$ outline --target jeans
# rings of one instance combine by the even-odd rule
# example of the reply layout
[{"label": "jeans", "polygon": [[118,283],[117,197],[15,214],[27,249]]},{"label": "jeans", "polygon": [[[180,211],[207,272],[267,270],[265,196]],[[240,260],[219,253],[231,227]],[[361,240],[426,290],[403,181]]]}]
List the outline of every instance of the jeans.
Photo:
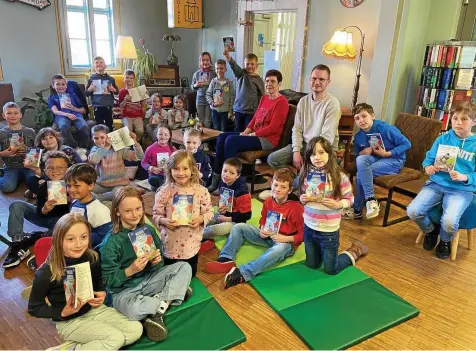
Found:
[{"label": "jeans", "polygon": [[246,282],[252,279],[257,275],[286,258],[294,254],[293,246],[289,243],[275,243],[271,238],[265,239],[261,238],[259,234],[259,229],[251,225],[240,223],[233,227],[225,245],[220,253],[219,257],[222,257],[234,260],[238,251],[243,243],[244,239],[255,245],[268,248],[264,253],[255,260],[249,262],[245,265],[240,265],[239,269]]},{"label": "jeans", "polygon": [[143,135],[144,135],[144,123],[142,118],[141,117],[137,117],[133,118],[124,117],[122,120],[124,126],[127,126],[130,131],[135,133],[137,138],[138,142],[141,143]]},{"label": "jeans", "polygon": [[451,241],[454,235],[459,230],[459,221],[464,212],[472,202],[473,194],[471,191],[464,191],[451,189],[432,182],[428,181],[416,197],[407,208],[408,217],[413,220],[424,233],[428,233],[434,230],[434,225],[430,220],[428,213],[434,207],[442,203],[443,213],[440,222],[441,226],[440,235],[440,239],[445,242]]},{"label": "jeans", "polygon": [[238,133],[239,133],[243,132],[251,121],[254,115],[255,114],[247,114],[239,112],[235,112],[235,126],[234,131]]},{"label": "jeans", "polygon": [[220,134],[217,139],[216,148],[216,156],[214,166],[214,173],[219,174],[221,173],[222,167],[225,160],[232,157],[236,157],[239,152],[251,151],[255,151],[262,150],[260,139],[258,137],[250,136],[241,136],[235,132],[226,132]]},{"label": "jeans", "polygon": [[92,192],[95,194],[97,199],[101,202],[108,201],[112,201],[115,193],[121,188],[124,186],[105,187],[97,183],[96,182]]},{"label": "jeans", "polygon": [[17,188],[21,180],[25,180],[30,176],[35,176],[31,169],[23,168],[11,168],[6,166],[4,169],[4,175],[0,179],[0,191],[3,193],[9,193],[14,192]]},{"label": "jeans", "polygon": [[236,223],[230,222],[219,222],[216,220],[211,220],[204,229],[203,235],[203,239],[212,239],[217,236],[221,236],[228,235],[232,229],[235,224]]},{"label": "jeans", "polygon": [[[290,144],[285,147],[275,151],[270,154],[267,159],[267,164],[274,169],[277,169],[290,166],[293,165],[293,149],[292,144]],[[304,151],[304,147],[302,150]]]},{"label": "jeans", "polygon": [[24,201],[15,201],[10,204],[9,208],[8,227],[8,234],[12,239],[12,241],[21,241],[24,236],[23,225],[24,227],[24,219],[28,220],[28,221],[37,226],[49,229],[53,229],[59,217],[41,216],[37,213],[37,207],[34,205]]},{"label": "jeans", "polygon": [[361,212],[365,200],[374,196],[374,185],[373,181],[374,177],[399,173],[403,167],[404,163],[404,160],[400,160],[393,158],[380,158],[373,155],[359,155],[356,160],[357,171],[356,188],[356,192],[354,204],[354,210],[357,212]]},{"label": "jeans", "polygon": [[110,132],[113,131],[113,122],[112,111],[112,107],[104,106],[96,106],[98,107],[94,107],[94,116],[97,123],[97,124],[101,124],[106,125],[109,129]]},{"label": "jeans", "polygon": [[213,129],[218,130],[224,132],[229,132],[233,131],[233,127],[232,122],[229,118],[228,116],[228,112],[218,112],[215,110],[211,110],[212,116],[212,121]]},{"label": "jeans", "polygon": [[149,184],[154,188],[158,188],[164,184],[165,180],[165,176],[163,175],[150,175],[148,179]]},{"label": "jeans", "polygon": [[209,105],[197,105],[197,112],[200,123],[206,128],[211,128],[212,124],[211,117],[211,109]]},{"label": "jeans", "polygon": [[[64,140],[64,144],[69,146],[73,148],[79,147],[87,149],[89,145],[90,139],[89,129],[87,124],[85,120],[81,117],[79,117],[74,121],[64,116],[55,116],[55,123],[57,124],[62,136]],[[71,125],[74,125],[76,129],[77,138],[78,142],[73,136],[71,130]]]},{"label": "jeans", "polygon": [[318,269],[324,262],[324,269],[327,274],[336,275],[345,268],[353,264],[350,253],[344,252],[338,255],[339,239],[339,230],[332,232],[323,232],[314,230],[305,225],[304,226],[304,238],[306,258],[306,264],[309,268]]}]

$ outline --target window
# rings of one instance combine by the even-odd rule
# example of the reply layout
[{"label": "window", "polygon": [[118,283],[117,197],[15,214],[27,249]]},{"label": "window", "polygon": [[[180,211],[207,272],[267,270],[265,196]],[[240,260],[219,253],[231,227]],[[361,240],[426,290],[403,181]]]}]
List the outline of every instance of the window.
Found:
[{"label": "window", "polygon": [[95,56],[102,56],[105,60],[108,70],[112,70],[116,69],[116,61],[114,55],[114,44],[117,31],[118,18],[117,13],[118,12],[116,0],[60,0],[58,10],[60,21],[60,26],[63,54],[63,59],[64,73],[68,75],[89,72]]}]

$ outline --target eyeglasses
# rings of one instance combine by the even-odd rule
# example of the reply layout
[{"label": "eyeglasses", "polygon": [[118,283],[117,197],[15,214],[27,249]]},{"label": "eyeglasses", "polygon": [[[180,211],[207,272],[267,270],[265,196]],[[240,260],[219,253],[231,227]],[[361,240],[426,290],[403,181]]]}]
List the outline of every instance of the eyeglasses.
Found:
[{"label": "eyeglasses", "polygon": [[69,167],[46,167],[46,170],[49,171],[63,171],[67,169]]}]

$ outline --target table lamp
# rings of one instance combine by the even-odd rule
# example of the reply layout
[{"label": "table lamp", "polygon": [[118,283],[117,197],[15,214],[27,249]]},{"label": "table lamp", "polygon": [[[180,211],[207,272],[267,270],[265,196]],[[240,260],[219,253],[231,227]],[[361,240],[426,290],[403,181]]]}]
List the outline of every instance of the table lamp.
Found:
[{"label": "table lamp", "polygon": [[331,39],[323,46],[322,53],[324,56],[335,59],[355,60],[356,52],[352,38],[352,32],[346,30],[350,28],[357,28],[361,35],[361,42],[356,72],[356,77],[354,85],[352,104],[352,111],[357,103],[358,93],[360,83],[361,71],[361,63],[362,59],[365,35],[362,32],[360,28],[356,26],[349,26],[342,29],[337,29]]},{"label": "table lamp", "polygon": [[122,69],[128,69],[129,59],[136,59],[137,57],[136,49],[133,40],[132,36],[125,36],[119,35],[116,42],[115,53],[116,58],[121,60]]}]

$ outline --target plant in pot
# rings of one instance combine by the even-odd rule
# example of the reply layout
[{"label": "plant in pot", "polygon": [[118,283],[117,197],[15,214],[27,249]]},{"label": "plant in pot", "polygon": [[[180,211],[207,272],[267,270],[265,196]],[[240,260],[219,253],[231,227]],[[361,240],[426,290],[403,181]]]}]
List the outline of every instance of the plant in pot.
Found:
[{"label": "plant in pot", "polygon": [[36,111],[34,118],[35,128],[38,130],[45,127],[52,127],[54,120],[54,114],[48,106],[48,101],[44,98],[43,94],[50,91],[50,88],[46,88],[36,93],[37,98],[24,97],[21,101],[25,103],[21,107],[22,114],[25,115],[26,111],[31,109]]},{"label": "plant in pot", "polygon": [[162,41],[167,42],[165,41],[170,42],[171,45],[170,54],[167,58],[167,61],[168,65],[177,65],[178,63],[178,58],[174,53],[174,43],[178,41],[181,41],[181,37],[179,35],[167,34],[163,36]]},{"label": "plant in pot", "polygon": [[140,83],[143,83],[150,79],[150,78],[156,69],[156,62],[155,58],[152,53],[151,54],[145,45],[145,40],[141,37],[140,42],[143,48],[144,49],[136,49],[137,55],[137,59],[135,59],[133,63],[132,68],[136,75]]}]

